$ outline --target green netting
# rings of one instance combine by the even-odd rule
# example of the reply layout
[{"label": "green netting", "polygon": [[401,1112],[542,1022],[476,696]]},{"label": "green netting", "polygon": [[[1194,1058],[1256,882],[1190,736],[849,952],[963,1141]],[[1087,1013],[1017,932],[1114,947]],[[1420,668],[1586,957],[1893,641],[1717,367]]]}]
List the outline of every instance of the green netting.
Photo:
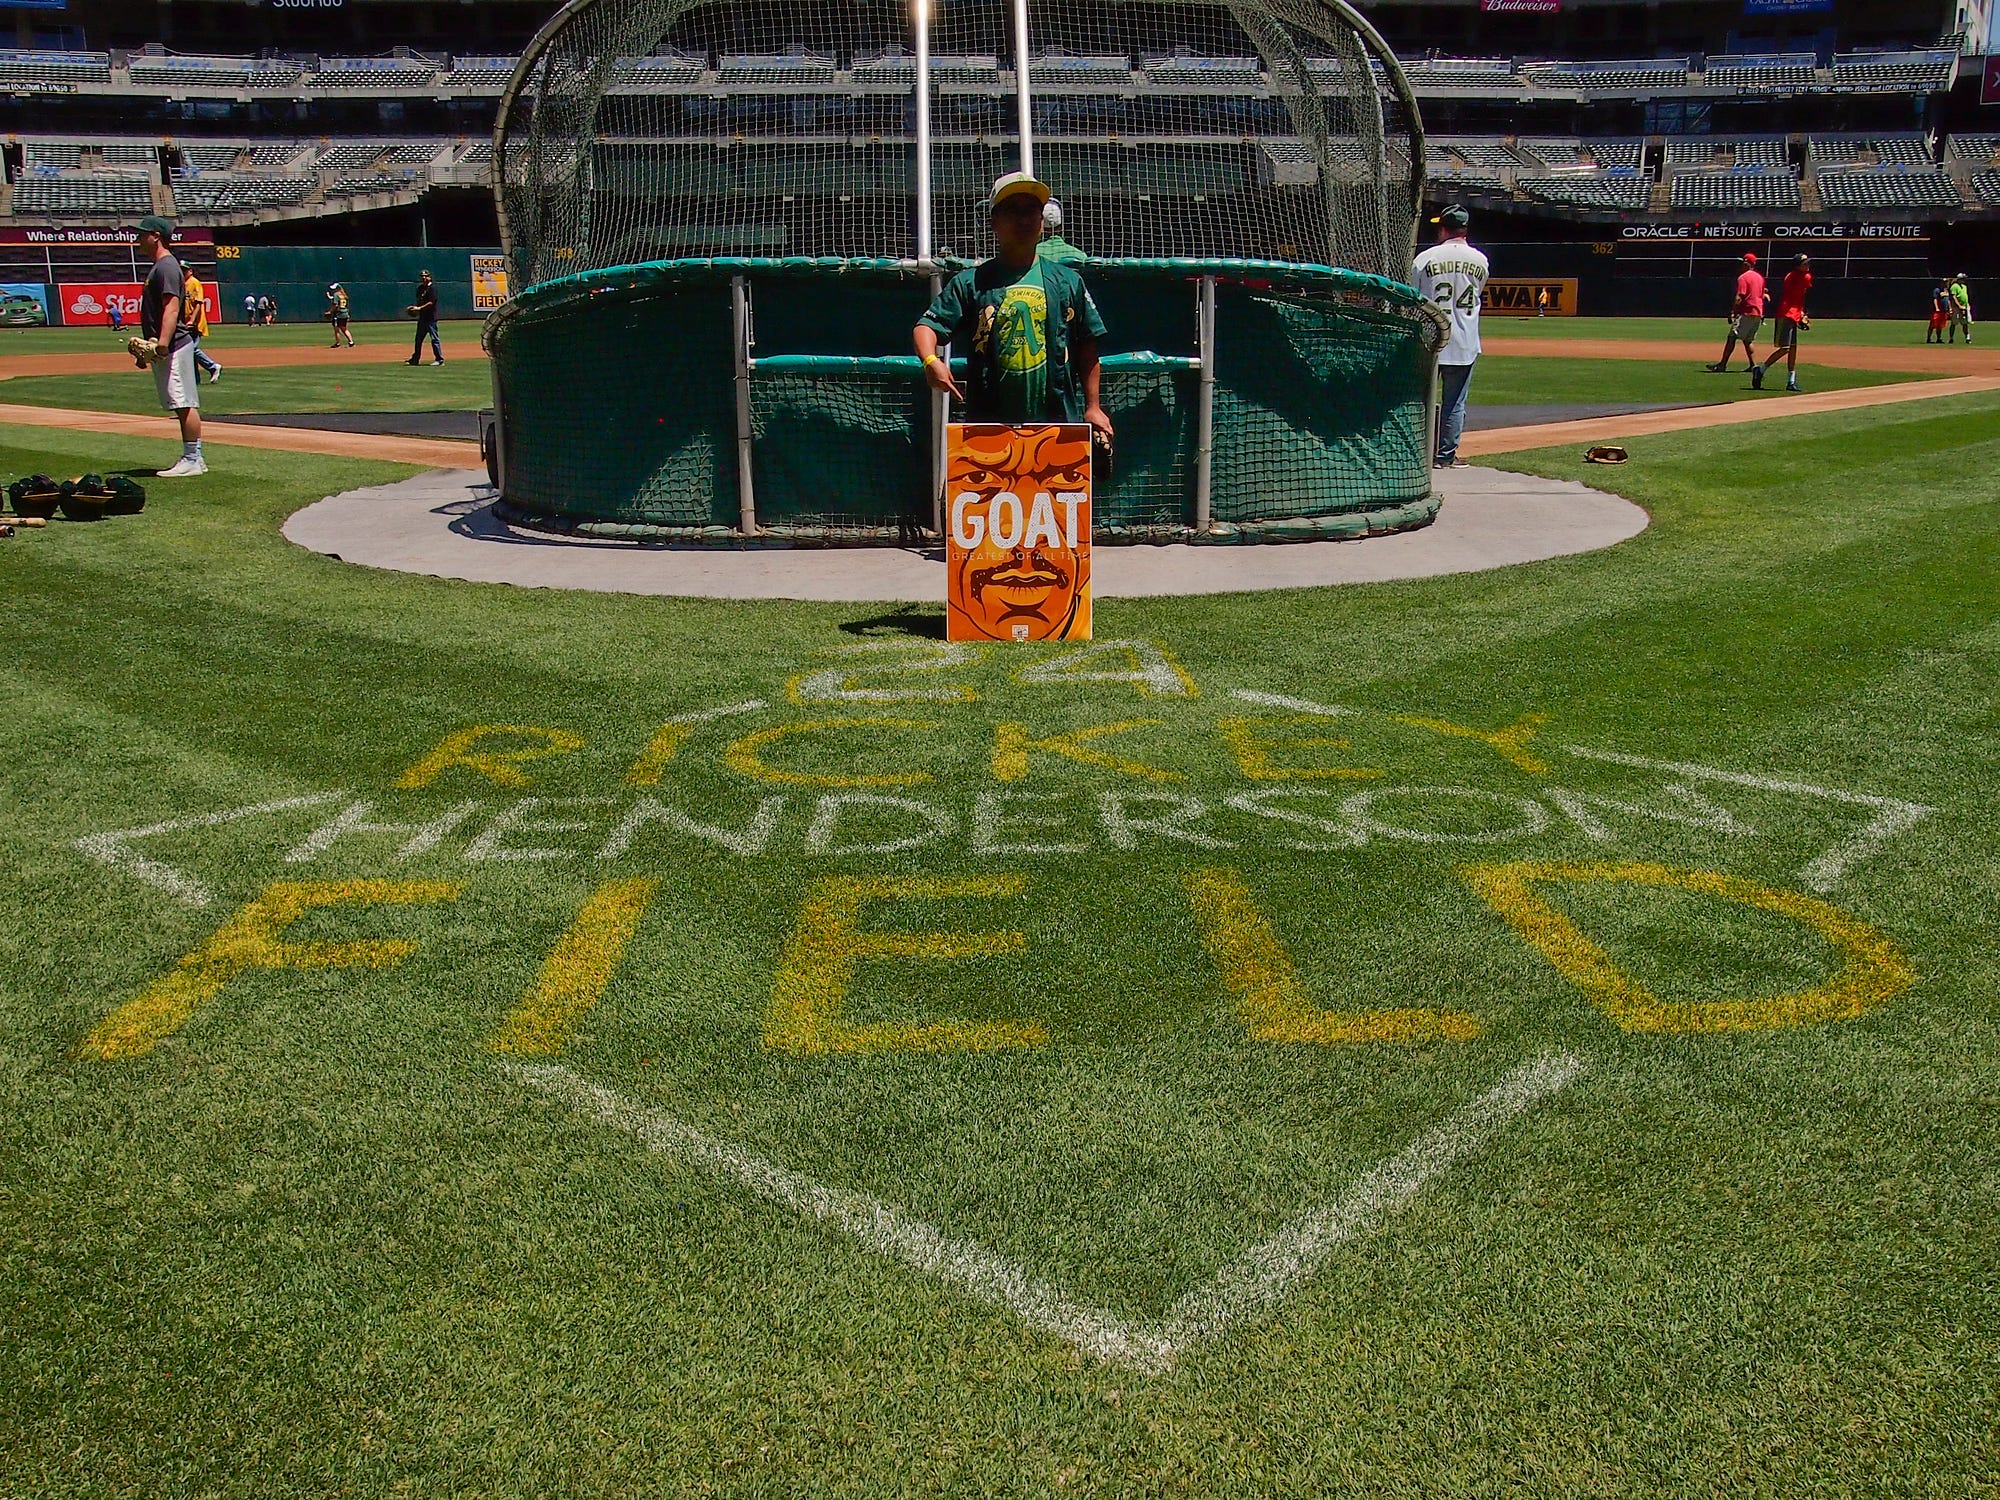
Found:
[{"label": "green netting", "polygon": [[[1253,256],[1409,275],[1424,172],[1423,132],[1412,89],[1388,46],[1348,0],[1033,0],[1021,49],[1009,5],[987,0],[917,7],[887,0],[776,9],[721,0],[567,0],[532,38],[495,112],[495,194],[502,239],[517,290],[579,270],[683,256],[752,253],[863,257],[980,256],[993,248],[983,199],[994,179],[1028,154],[1065,205],[1066,238],[1094,257]],[[928,224],[917,195],[919,99],[930,105]],[[921,16],[931,69],[920,77],[913,54]],[[1017,100],[1023,83],[1032,101],[1023,122]]]},{"label": "green netting", "polygon": [[[933,520],[931,406],[907,337],[930,296],[929,272],[909,262],[739,259],[661,262],[590,272],[538,285],[494,315],[486,329],[500,419],[504,499],[515,514],[617,534],[729,535],[739,516],[732,280],[742,278],[753,317],[750,399],[751,475],[759,534],[778,541],[906,541]],[[1410,287],[1379,277],[1287,262],[1097,261],[1081,267],[1112,331],[1104,343],[1103,396],[1118,433],[1116,470],[1097,486],[1094,532],[1102,541],[1195,538],[1199,400],[1197,292],[1204,276],[1217,280],[1211,522],[1203,541],[1357,534],[1421,523],[1433,513],[1427,440],[1429,390],[1440,325]]]}]

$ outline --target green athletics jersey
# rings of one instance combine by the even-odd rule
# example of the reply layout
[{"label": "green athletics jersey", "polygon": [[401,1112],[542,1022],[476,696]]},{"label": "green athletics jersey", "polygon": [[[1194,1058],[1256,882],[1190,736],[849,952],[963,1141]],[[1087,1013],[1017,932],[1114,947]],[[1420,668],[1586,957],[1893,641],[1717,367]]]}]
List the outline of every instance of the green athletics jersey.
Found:
[{"label": "green athletics jersey", "polygon": [[1084,420],[1085,399],[1071,359],[1072,340],[1104,337],[1105,326],[1080,276],[1068,266],[1036,259],[1023,269],[1010,269],[994,258],[953,277],[920,321],[968,359],[967,415],[970,420],[1015,423]]},{"label": "green athletics jersey", "polygon": [[1058,234],[1045,234],[1037,249],[1038,257],[1045,261],[1053,261],[1065,264],[1084,262],[1090,258],[1087,253],[1068,242]]}]

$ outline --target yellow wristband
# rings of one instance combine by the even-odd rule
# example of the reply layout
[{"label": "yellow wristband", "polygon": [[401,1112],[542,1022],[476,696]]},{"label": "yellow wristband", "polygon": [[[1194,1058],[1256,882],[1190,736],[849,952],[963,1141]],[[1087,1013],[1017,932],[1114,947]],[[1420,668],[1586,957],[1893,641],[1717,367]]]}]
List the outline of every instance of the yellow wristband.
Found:
[{"label": "yellow wristband", "polygon": [[924,357],[922,363],[925,368],[933,364],[938,364],[942,365],[944,362],[939,356],[934,353]]}]

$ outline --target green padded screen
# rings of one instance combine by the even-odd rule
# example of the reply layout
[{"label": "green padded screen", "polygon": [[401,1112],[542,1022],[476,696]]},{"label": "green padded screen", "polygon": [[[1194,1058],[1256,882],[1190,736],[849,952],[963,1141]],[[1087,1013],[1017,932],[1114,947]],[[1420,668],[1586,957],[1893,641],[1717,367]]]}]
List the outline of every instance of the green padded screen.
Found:
[{"label": "green padded screen", "polygon": [[[930,402],[908,335],[929,300],[929,276],[911,263],[740,259],[660,262],[581,274],[531,288],[487,323],[503,445],[504,501],[517,517],[604,534],[737,540],[738,487],[731,279],[744,278],[752,314],[751,469],[759,536],[787,542],[906,542],[932,522]],[[1094,536],[1099,540],[1257,540],[1358,535],[1422,524],[1436,511],[1430,488],[1428,404],[1440,325],[1406,285],[1322,267],[1232,261],[1114,261],[1080,267],[1105,317],[1103,399],[1117,432],[1115,471],[1096,485]],[[1198,289],[1202,276],[1218,278],[1210,532],[1196,536]]]}]

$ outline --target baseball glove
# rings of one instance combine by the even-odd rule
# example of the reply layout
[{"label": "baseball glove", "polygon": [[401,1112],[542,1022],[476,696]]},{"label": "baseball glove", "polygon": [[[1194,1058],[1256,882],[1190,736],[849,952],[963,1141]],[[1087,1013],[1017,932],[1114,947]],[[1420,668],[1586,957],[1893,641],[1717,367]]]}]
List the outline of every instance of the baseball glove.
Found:
[{"label": "baseball glove", "polygon": [[136,336],[129,339],[126,346],[128,351],[139,367],[143,368],[164,357],[164,351],[157,340]]}]

